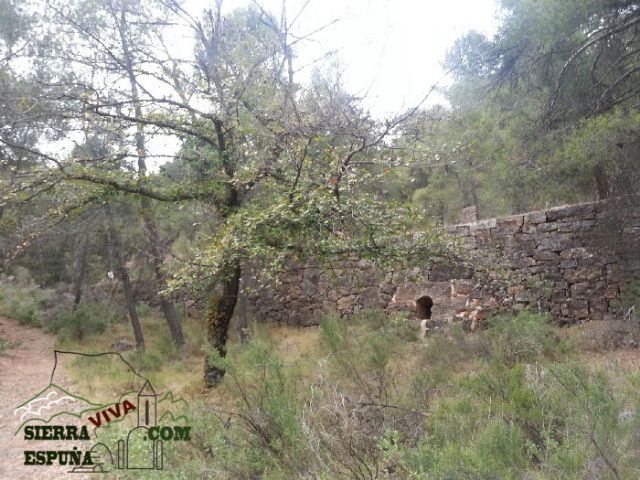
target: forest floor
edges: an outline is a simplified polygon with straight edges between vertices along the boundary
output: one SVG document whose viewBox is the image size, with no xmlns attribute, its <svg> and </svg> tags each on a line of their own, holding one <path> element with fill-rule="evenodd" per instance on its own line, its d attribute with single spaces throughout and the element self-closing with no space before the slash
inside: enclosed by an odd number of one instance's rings
<svg viewBox="0 0 640 480">
<path fill-rule="evenodd" d="M 54 337 L 41 329 L 19 325 L 17 321 L 0 316 L 0 335 L 7 343 L 8 347 L 0 353 L 0 479 L 33 479 L 36 475 L 39 480 L 67 477 L 68 467 L 49 466 L 39 467 L 24 465 L 24 451 L 42 449 L 14 434 L 19 422 L 14 413 L 18 406 L 46 387 L 49 383 L 54 362 Z M 46 444 L 48 450 L 66 449 L 63 445 L 51 441 Z M 82 478 L 74 473 L 73 478 Z"/>
<path fill-rule="evenodd" d="M 110 335 L 94 336 L 83 340 L 81 345 L 60 342 L 43 328 L 21 325 L 15 320 L 0 316 L 0 338 L 5 346 L 0 351 L 0 479 L 14 479 L 19 480 L 36 478 L 43 480 L 66 478 L 80 479 L 96 477 L 69 473 L 70 467 L 48 466 L 24 466 L 24 450 L 69 450 L 69 445 L 58 441 L 37 442 L 25 440 L 22 434 L 14 435 L 21 421 L 15 413 L 16 408 L 49 385 L 55 361 L 54 348 L 77 350 L 106 351 L 113 338 L 125 337 L 129 333 L 127 324 L 113 326 Z M 221 389 L 205 389 L 199 381 L 202 355 L 199 347 L 195 346 L 161 368 L 148 373 L 154 384 L 161 385 L 189 398 L 203 398 L 209 404 L 233 404 L 233 399 Z M 318 341 L 318 328 L 306 329 L 268 326 L 259 329 L 277 345 L 285 361 L 297 362 L 311 354 L 313 347 Z M 161 325 L 161 321 L 154 318 L 145 318 L 145 333 L 152 352 L 160 351 L 164 345 Z M 191 324 L 185 325 L 187 332 L 193 337 L 191 330 L 197 326 Z M 109 388 L 109 378 L 103 378 L 105 388 Z M 153 363 L 164 363 L 154 357 Z M 179 376 L 174 368 L 179 368 L 182 372 Z"/>
<path fill-rule="evenodd" d="M 19 325 L 17 321 L 0 316 L 0 337 L 5 343 L 5 349 L 0 352 L 0 479 L 21 479 L 83 478 L 83 475 L 69 474 L 69 467 L 39 466 L 24 466 L 24 450 L 44 450 L 42 442 L 25 441 L 21 435 L 14 435 L 20 421 L 14 413 L 16 408 L 48 385 L 54 363 L 54 348 L 72 349 L 81 345 L 61 343 L 43 329 Z M 170 344 L 161 320 L 154 315 L 144 319 L 145 334 L 149 347 L 145 357 L 137 359 L 150 370 L 146 372 L 153 384 L 168 389 L 190 401 L 199 399 L 207 410 L 229 411 L 234 409 L 235 400 L 232 393 L 224 385 L 217 389 L 205 389 L 199 380 L 202 357 L 201 347 L 196 342 L 199 322 L 191 320 L 185 323 L 185 330 L 193 345 L 181 354 L 171 353 Z M 629 375 L 640 375 L 640 348 L 630 348 L 619 339 L 630 333 L 603 322 L 590 322 L 569 328 L 553 329 L 562 337 L 573 340 L 576 345 L 577 361 L 595 371 L 605 370 L 613 388 L 626 385 Z M 285 365 L 297 365 L 302 375 L 314 376 L 322 356 L 318 349 L 321 342 L 319 328 L 300 328 L 272 325 L 258 325 L 255 332 L 256 338 L 270 339 Z M 131 341 L 127 323 L 110 326 L 109 334 L 89 337 L 80 342 L 83 349 L 90 351 L 106 351 L 115 337 Z M 62 442 L 48 441 L 46 450 L 69 450 Z M 426 342 L 409 344 L 421 352 L 428 346 Z M 473 361 L 466 370 L 476 370 L 481 363 Z M 99 381 L 109 387 L 109 378 L 100 377 Z M 240 345 L 234 342 L 230 353 L 241 355 L 234 350 Z M 80 373 L 71 371 L 70 376 Z"/>
</svg>

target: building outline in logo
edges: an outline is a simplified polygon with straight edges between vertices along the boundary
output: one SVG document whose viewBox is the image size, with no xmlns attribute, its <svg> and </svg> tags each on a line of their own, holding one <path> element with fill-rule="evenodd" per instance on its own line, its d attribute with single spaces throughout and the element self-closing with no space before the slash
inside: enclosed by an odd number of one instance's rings
<svg viewBox="0 0 640 480">
<path fill-rule="evenodd" d="M 77 427 L 66 425 L 51 425 L 52 419 L 67 415 L 80 419 L 91 412 L 96 414 L 88 419 L 95 426 L 92 436 L 95 442 L 88 450 L 74 449 L 53 451 L 41 450 L 25 451 L 25 465 L 44 465 L 41 461 L 42 455 L 58 453 L 66 458 L 76 454 L 80 460 L 68 461 L 62 459 L 60 465 L 74 466 L 66 473 L 106 473 L 117 470 L 134 470 L 159 471 L 164 470 L 164 441 L 190 441 L 190 426 L 164 425 L 165 418 L 178 422 L 190 421 L 186 415 L 175 416 L 171 410 L 161 407 L 164 412 L 159 418 L 158 404 L 166 401 L 169 407 L 182 403 L 185 409 L 189 404 L 182 398 L 175 398 L 171 390 L 159 396 L 148 379 L 141 375 L 117 352 L 108 352 L 93 354 L 54 350 L 55 361 L 49 385 L 29 400 L 16 408 L 14 414 L 21 422 L 14 434 L 27 430 L 32 422 L 43 423 L 45 427 L 76 432 L 65 439 L 63 433 L 61 440 L 90 440 L 87 426 Z M 54 383 L 54 374 L 58 365 L 58 354 L 68 354 L 83 357 L 94 358 L 112 355 L 123 362 L 135 377 L 141 380 L 142 386 L 137 393 L 137 403 L 136 407 L 124 397 L 135 393 L 135 390 L 122 394 L 115 403 L 97 403 L 77 395 Z M 121 430 L 123 437 L 116 440 L 119 435 L 109 441 L 99 438 L 98 429 L 109 428 L 125 420 L 128 412 L 137 409 L 135 426 Z M 55 413 L 47 417 L 41 417 L 42 412 L 51 408 L 59 408 L 61 400 L 80 403 L 80 411 L 69 409 Z M 46 436 L 40 438 L 36 430 L 30 430 L 27 440 L 47 440 Z M 82 433 L 78 438 L 77 433 L 81 427 Z M 30 414 L 35 416 L 23 420 Z M 52 465 L 48 460 L 45 465 Z"/>
</svg>

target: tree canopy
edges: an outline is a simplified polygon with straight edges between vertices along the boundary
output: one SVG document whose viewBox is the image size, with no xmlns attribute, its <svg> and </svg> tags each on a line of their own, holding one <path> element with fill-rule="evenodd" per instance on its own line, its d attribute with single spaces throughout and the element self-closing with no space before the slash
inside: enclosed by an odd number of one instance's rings
<svg viewBox="0 0 640 480">
<path fill-rule="evenodd" d="M 148 254 L 156 273 L 156 286 L 175 344 L 183 344 L 182 334 L 170 300 L 176 289 L 198 285 L 213 292 L 209 304 L 207 326 L 209 342 L 217 354 L 224 356 L 229 322 L 235 309 L 243 266 L 254 259 L 276 267 L 289 258 L 335 258 L 353 255 L 400 263 L 410 252 L 439 255 L 446 249 L 428 236 L 412 237 L 409 209 L 398 202 L 392 203 L 367 186 L 381 179 L 397 161 L 390 148 L 390 139 L 417 109 L 383 121 L 372 118 L 342 86 L 338 74 L 319 70 L 309 84 L 296 83 L 292 51 L 297 41 L 289 35 L 286 17 L 280 20 L 255 5 L 222 16 L 221 3 L 195 18 L 176 0 L 157 0 L 152 2 L 108 1 L 47 2 L 43 15 L 33 14 L 33 26 L 25 40 L 31 49 L 22 57 L 29 69 L 16 70 L 38 90 L 24 99 L 31 107 L 12 115 L 11 126 L 0 133 L 0 143 L 33 159 L 36 164 L 20 169 L 22 199 L 14 189 L 8 196 L 13 205 L 46 193 L 46 198 L 61 196 L 62 201 L 40 221 L 68 221 L 73 212 L 82 211 L 93 203 L 138 202 L 141 225 L 149 240 Z M 194 240 L 187 259 L 167 258 L 173 237 L 159 229 L 156 204 L 199 203 L 215 220 Z M 192 52 L 177 51 L 171 40 L 176 34 L 187 35 L 193 46 Z M 206 359 L 206 382 L 215 384 L 225 372 Z M 21 128 L 35 133 L 32 143 L 11 136 Z M 54 142 L 76 145 L 70 151 L 51 148 Z M 163 164 L 158 173 L 150 171 L 150 163 Z M 175 153 L 166 153 L 170 145 L 175 145 Z"/>
</svg>

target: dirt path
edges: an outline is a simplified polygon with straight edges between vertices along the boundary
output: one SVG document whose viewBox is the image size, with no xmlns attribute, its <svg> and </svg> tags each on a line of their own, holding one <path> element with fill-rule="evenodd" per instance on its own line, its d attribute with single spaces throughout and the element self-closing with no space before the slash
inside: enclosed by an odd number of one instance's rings
<svg viewBox="0 0 640 480">
<path fill-rule="evenodd" d="M 70 478 L 78 479 L 82 476 L 68 474 L 69 467 L 42 466 L 38 467 L 24 465 L 24 450 L 43 450 L 42 442 L 25 441 L 21 436 L 15 436 L 14 432 L 19 423 L 14 411 L 16 407 L 30 398 L 48 385 L 54 361 L 54 337 L 39 329 L 21 326 L 16 321 L 0 317 L 0 337 L 11 343 L 11 347 L 0 353 L 0 479 L 47 479 Z M 66 448 L 49 441 L 46 449 Z"/>
</svg>

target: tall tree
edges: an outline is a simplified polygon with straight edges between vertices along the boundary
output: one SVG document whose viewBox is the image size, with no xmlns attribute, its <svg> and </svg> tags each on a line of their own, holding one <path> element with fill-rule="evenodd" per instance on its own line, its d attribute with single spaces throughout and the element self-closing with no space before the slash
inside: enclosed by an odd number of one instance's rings
<svg viewBox="0 0 640 480">
<path fill-rule="evenodd" d="M 128 269 L 126 265 L 126 254 L 123 247 L 119 231 L 115 224 L 116 220 L 112 211 L 111 206 L 107 204 L 105 208 L 106 224 L 106 232 L 110 250 L 108 253 L 112 260 L 117 274 L 122 284 L 125 302 L 125 306 L 130 320 L 136 344 L 136 349 L 140 350 L 144 350 L 144 337 L 141 324 L 136 307 L 136 303 L 132 285 Z"/>
<path fill-rule="evenodd" d="M 635 2 L 624 0 L 559 1 L 502 0 L 501 26 L 491 39 L 472 31 L 456 41 L 448 56 L 447 65 L 452 68 L 454 81 L 446 94 L 451 106 L 435 120 L 427 117 L 421 130 L 437 129 L 437 142 L 416 142 L 422 150 L 431 149 L 421 160 L 430 175 L 430 183 L 415 194 L 418 204 L 441 202 L 450 210 L 458 210 L 469 201 L 463 197 L 475 191 L 480 213 L 485 216 L 520 212 L 547 205 L 613 197 L 635 198 L 633 184 L 640 180 L 636 163 L 632 160 L 640 150 L 638 103 L 640 96 L 640 6 Z"/>
<path fill-rule="evenodd" d="M 205 359 L 204 378 L 208 385 L 223 379 L 228 327 L 237 303 L 240 279 L 246 262 L 261 261 L 265 269 L 283 264 L 287 258 L 312 256 L 323 259 L 354 255 L 397 263 L 424 255 L 444 255 L 447 249 L 430 235 L 412 236 L 406 207 L 386 202 L 365 186 L 375 181 L 397 160 L 388 147 L 388 140 L 416 109 L 382 122 L 374 121 L 342 87 L 338 76 L 318 74 L 309 85 L 296 84 L 293 51 L 298 40 L 292 36 L 284 14 L 280 21 L 256 6 L 223 15 L 221 1 L 198 17 L 192 15 L 177 1 L 104 0 L 69 4 L 52 0 L 41 25 L 47 39 L 45 54 L 49 71 L 42 98 L 50 108 L 47 122 L 64 121 L 68 139 L 88 118 L 100 136 L 117 138 L 115 151 L 91 159 L 65 158 L 38 148 L 21 147 L 49 164 L 44 174 L 59 182 L 78 184 L 138 196 L 143 212 L 155 201 L 173 204 L 179 201 L 200 201 L 214 207 L 218 226 L 200 249 L 193 251 L 188 263 L 177 266 L 171 289 L 196 281 L 211 288 L 206 327 L 211 352 Z M 178 177 L 149 173 L 147 163 L 176 155 L 180 165 L 189 167 Z M 171 39 L 191 31 L 194 55 L 171 46 Z M 166 153 L 167 142 L 179 145 L 176 153 Z M 163 272 L 163 255 L 158 252 L 157 272 Z M 109 169 L 97 168 L 102 162 L 112 165 Z"/>
</svg>

